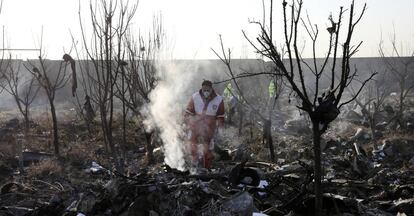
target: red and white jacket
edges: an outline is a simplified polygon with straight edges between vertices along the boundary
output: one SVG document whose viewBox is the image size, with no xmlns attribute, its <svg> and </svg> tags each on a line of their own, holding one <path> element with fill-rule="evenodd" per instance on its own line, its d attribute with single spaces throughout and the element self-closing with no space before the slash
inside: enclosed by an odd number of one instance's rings
<svg viewBox="0 0 414 216">
<path fill-rule="evenodd" d="M 187 122 L 193 131 L 194 130 L 206 130 L 208 136 L 213 135 L 217 124 L 221 127 L 224 123 L 224 116 L 225 112 L 223 99 L 222 96 L 218 95 L 213 91 L 209 98 L 205 99 L 202 95 L 202 91 L 201 90 L 193 94 L 187 106 L 186 111 L 186 117 L 191 119 Z M 201 131 L 199 131 L 199 133 L 204 133 Z"/>
</svg>

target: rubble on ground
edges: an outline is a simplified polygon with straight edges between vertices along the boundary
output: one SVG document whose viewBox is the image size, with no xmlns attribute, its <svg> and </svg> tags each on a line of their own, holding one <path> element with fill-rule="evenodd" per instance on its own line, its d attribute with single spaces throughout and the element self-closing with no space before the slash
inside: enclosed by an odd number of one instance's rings
<svg viewBox="0 0 414 216">
<path fill-rule="evenodd" d="M 148 166 L 142 161 L 145 156 L 143 145 L 125 152 L 126 162 L 125 174 L 116 172 L 111 164 L 101 158 L 108 157 L 103 147 L 87 150 L 94 156 L 82 158 L 69 158 L 77 152 L 67 150 L 68 159 L 56 158 L 52 155 L 29 149 L 23 152 L 26 172 L 41 161 L 46 168 L 54 167 L 60 172 L 40 172 L 31 175 L 19 173 L 17 159 L 0 153 L 0 215 L 87 215 L 123 215 L 127 216 L 142 215 L 291 215 L 312 215 L 314 207 L 312 149 L 310 133 L 302 131 L 309 129 L 306 122 L 296 122 L 297 129 L 286 133 L 273 134 L 275 138 L 276 162 L 269 162 L 268 148 L 261 146 L 261 133 L 254 130 L 250 133 L 251 128 L 245 128 L 246 132 L 238 136 L 238 128 L 233 127 L 225 128 L 228 133 L 216 142 L 216 157 L 212 170 L 194 173 L 174 169 L 163 163 L 162 148 L 154 152 L 157 163 Z M 378 126 L 384 137 L 372 141 L 369 129 L 360 124 L 355 124 L 351 121 L 344 130 L 328 130 L 322 139 L 323 193 L 324 212 L 328 215 L 414 215 L 414 139 L 411 132 L 394 136 Z M 39 135 L 38 140 L 47 139 L 46 135 Z M 18 127 L 12 122 L 7 127 Z M 2 130 L 7 135 L 10 131 Z M 48 132 L 44 128 L 39 131 Z"/>
</svg>

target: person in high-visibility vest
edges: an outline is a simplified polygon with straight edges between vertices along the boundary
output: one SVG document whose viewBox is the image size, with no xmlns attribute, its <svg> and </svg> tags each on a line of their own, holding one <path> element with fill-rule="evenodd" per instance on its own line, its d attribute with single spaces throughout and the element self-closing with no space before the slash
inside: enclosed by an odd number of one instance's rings
<svg viewBox="0 0 414 216">
<path fill-rule="evenodd" d="M 223 93 L 224 99 L 227 106 L 228 107 L 227 116 L 228 123 L 230 124 L 232 123 L 232 119 L 236 111 L 236 107 L 238 102 L 239 101 L 233 88 L 231 82 L 229 82 L 226 86 Z"/>
<path fill-rule="evenodd" d="M 232 84 L 229 82 L 226 86 L 223 93 L 223 97 L 227 100 L 229 100 L 231 97 L 233 93 L 234 95 L 234 91 L 232 87 Z"/>
<path fill-rule="evenodd" d="M 276 96 L 277 88 L 277 87 L 273 80 L 272 81 L 271 80 L 268 88 L 269 98 L 271 99 L 275 97 Z"/>
</svg>

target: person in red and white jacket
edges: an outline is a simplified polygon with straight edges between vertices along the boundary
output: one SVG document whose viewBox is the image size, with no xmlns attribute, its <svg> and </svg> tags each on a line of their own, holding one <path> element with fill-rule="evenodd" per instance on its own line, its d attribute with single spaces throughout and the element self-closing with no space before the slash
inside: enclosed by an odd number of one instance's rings
<svg viewBox="0 0 414 216">
<path fill-rule="evenodd" d="M 191 150 L 193 162 L 194 164 L 198 159 L 197 154 L 198 144 L 203 144 L 204 148 L 203 166 L 208 169 L 210 168 L 213 157 L 212 153 L 209 147 L 209 145 L 215 134 L 217 127 L 221 130 L 224 125 L 224 117 L 225 111 L 223 99 L 220 95 L 216 94 L 212 86 L 212 81 L 206 80 L 202 82 L 202 88 L 193 94 L 187 106 L 185 116 L 185 120 L 190 130 L 190 134 L 189 138 L 191 145 Z"/>
</svg>

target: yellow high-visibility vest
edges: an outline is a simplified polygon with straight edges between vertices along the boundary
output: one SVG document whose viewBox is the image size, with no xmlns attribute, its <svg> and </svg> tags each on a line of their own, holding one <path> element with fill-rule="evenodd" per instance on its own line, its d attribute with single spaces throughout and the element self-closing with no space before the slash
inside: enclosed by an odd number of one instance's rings
<svg viewBox="0 0 414 216">
<path fill-rule="evenodd" d="M 269 97 L 271 98 L 275 97 L 277 89 L 277 87 L 274 82 L 275 81 L 271 81 L 268 88 L 269 93 Z"/>
<path fill-rule="evenodd" d="M 231 83 L 228 83 L 225 88 L 223 94 L 223 96 L 227 99 L 228 99 L 232 96 L 232 92 L 233 94 L 235 93 L 232 87 Z"/>
</svg>

